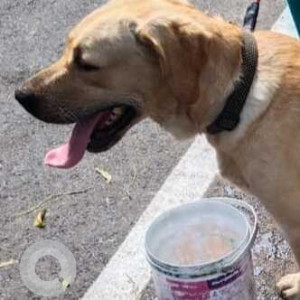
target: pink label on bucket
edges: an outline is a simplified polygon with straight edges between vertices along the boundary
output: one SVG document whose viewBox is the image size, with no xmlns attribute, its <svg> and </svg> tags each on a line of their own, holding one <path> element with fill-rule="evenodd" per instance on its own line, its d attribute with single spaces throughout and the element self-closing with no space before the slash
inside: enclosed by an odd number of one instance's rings
<svg viewBox="0 0 300 300">
<path fill-rule="evenodd" d="M 153 277 L 159 300 L 252 300 L 256 299 L 253 277 L 253 270 L 251 257 L 248 253 L 235 269 L 221 276 L 210 276 L 210 278 L 201 278 L 187 279 L 173 278 L 158 272 L 153 271 Z"/>
<path fill-rule="evenodd" d="M 204 300 L 209 299 L 204 295 L 209 293 L 209 287 L 207 283 L 208 282 L 185 282 L 167 279 L 168 284 L 169 283 L 172 294 L 175 300 L 191 300 L 196 298 L 194 297 L 201 295 L 201 299 L 198 300 Z"/>
</svg>

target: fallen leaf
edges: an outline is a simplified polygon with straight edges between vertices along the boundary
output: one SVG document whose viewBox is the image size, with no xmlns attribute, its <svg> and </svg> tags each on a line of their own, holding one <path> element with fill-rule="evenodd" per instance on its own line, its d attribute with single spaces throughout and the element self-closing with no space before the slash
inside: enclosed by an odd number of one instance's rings
<svg viewBox="0 0 300 300">
<path fill-rule="evenodd" d="M 63 287 L 67 288 L 71 285 L 70 284 L 67 280 L 63 279 L 61 283 L 63 286 Z"/>
<path fill-rule="evenodd" d="M 44 228 L 46 225 L 45 221 L 46 209 L 42 209 L 37 215 L 34 220 L 34 226 L 40 228 Z"/>
<path fill-rule="evenodd" d="M 107 171 L 106 171 L 100 168 L 96 168 L 95 171 L 103 177 L 108 184 L 110 184 L 110 183 L 112 179 L 111 173 L 110 175 Z"/>
<path fill-rule="evenodd" d="M 0 269 L 7 267 L 11 265 L 13 265 L 17 263 L 15 260 L 12 259 L 6 262 L 0 262 Z"/>
</svg>

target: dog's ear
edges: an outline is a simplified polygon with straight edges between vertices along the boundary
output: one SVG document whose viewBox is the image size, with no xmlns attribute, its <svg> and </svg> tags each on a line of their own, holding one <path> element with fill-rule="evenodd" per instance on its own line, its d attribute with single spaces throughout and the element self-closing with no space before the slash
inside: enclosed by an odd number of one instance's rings
<svg viewBox="0 0 300 300">
<path fill-rule="evenodd" d="M 170 18 L 156 18 L 144 24 L 136 26 L 134 30 L 137 41 L 147 49 L 148 57 L 158 60 L 163 76 L 168 79 L 174 93 L 179 100 L 191 102 L 198 94 L 197 87 L 198 89 L 199 74 L 207 62 L 209 49 L 210 41 L 212 35 L 199 24 L 192 21 L 168 17 Z"/>
<path fill-rule="evenodd" d="M 163 49 L 157 38 L 155 33 L 150 31 L 152 30 L 148 27 L 148 25 L 143 26 L 139 26 L 137 23 L 133 22 L 129 24 L 130 30 L 134 36 L 138 44 L 142 49 L 142 54 L 152 61 L 152 62 L 156 63 L 160 65 L 161 72 L 164 73 L 164 68 L 165 54 Z"/>
</svg>

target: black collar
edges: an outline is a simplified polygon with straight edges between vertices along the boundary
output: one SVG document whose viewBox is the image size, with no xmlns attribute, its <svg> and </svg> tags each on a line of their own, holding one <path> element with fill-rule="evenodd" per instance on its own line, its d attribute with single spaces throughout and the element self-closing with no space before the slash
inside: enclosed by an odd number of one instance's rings
<svg viewBox="0 0 300 300">
<path fill-rule="evenodd" d="M 217 118 L 212 124 L 207 127 L 207 132 L 210 134 L 215 134 L 219 133 L 223 131 L 231 131 L 235 129 L 238 125 L 240 121 L 240 115 L 245 103 L 253 82 L 254 77 L 256 72 L 258 60 L 258 51 L 256 41 L 253 35 L 244 31 L 243 36 L 242 59 L 241 72 L 242 74 L 240 80 L 234 84 L 234 88 L 232 92 L 227 99 L 225 106 Z"/>
</svg>

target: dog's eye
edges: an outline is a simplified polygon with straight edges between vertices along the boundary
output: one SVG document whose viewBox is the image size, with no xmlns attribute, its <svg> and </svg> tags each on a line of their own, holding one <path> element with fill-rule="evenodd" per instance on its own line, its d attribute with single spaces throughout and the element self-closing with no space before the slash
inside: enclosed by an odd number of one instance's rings
<svg viewBox="0 0 300 300">
<path fill-rule="evenodd" d="M 74 52 L 74 63 L 80 70 L 88 72 L 97 71 L 100 69 L 98 66 L 96 66 L 84 61 L 82 58 L 82 52 L 81 48 L 76 48 Z"/>
</svg>

